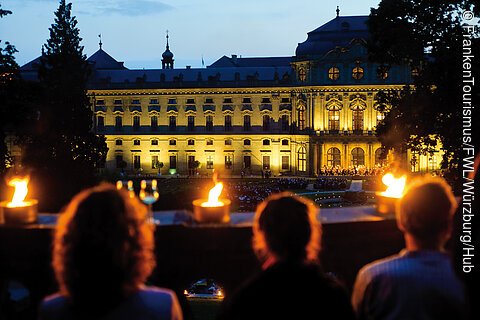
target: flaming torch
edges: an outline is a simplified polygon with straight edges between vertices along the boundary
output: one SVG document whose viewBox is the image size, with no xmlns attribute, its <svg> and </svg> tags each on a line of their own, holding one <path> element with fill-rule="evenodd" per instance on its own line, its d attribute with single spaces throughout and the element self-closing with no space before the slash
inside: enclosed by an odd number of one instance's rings
<svg viewBox="0 0 480 320">
<path fill-rule="evenodd" d="M 406 175 L 402 176 L 399 178 L 395 178 L 394 174 L 388 173 L 382 177 L 382 181 L 387 187 L 386 191 L 381 192 L 377 192 L 377 212 L 384 214 L 389 214 L 391 215 L 395 213 L 395 206 L 398 201 L 403 195 L 404 190 L 406 182 Z"/>
<path fill-rule="evenodd" d="M 11 201 L 6 201 L 0 202 L 0 220 L 2 220 L 2 215 L 5 224 L 17 225 L 35 223 L 37 220 L 37 213 L 38 201 L 33 199 L 31 200 L 25 200 L 28 190 L 28 186 L 29 178 L 27 177 L 22 178 L 18 177 L 13 177 L 8 183 L 8 185 L 15 188 L 14 194 Z"/>
<path fill-rule="evenodd" d="M 221 193 L 223 189 L 223 184 L 217 181 L 217 173 L 214 173 L 213 178 L 215 185 L 209 192 L 208 199 L 197 199 L 193 201 L 194 220 L 198 223 L 227 223 L 231 220 L 229 214 L 231 201 L 228 199 L 219 198 Z"/>
</svg>

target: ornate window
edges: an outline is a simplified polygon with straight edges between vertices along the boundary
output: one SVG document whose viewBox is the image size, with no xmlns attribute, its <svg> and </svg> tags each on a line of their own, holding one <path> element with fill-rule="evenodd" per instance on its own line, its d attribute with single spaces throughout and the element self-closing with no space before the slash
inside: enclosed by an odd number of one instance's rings
<svg viewBox="0 0 480 320">
<path fill-rule="evenodd" d="M 119 169 L 123 169 L 123 165 L 124 163 L 123 159 L 123 155 L 116 155 L 115 159 L 116 161 L 116 168 Z"/>
<path fill-rule="evenodd" d="M 340 72 L 338 68 L 336 67 L 330 67 L 328 71 L 328 77 L 329 79 L 334 81 L 338 80 L 340 76 Z"/>
<path fill-rule="evenodd" d="M 233 139 L 226 139 L 225 141 L 225 145 L 231 146 L 233 141 L 231 140 Z"/>
<path fill-rule="evenodd" d="M 375 165 L 381 167 L 382 167 L 386 164 L 386 160 L 383 154 L 383 149 L 381 148 L 377 148 L 374 155 L 375 157 Z M 414 171 L 412 170 L 412 172 L 416 172 Z M 418 158 L 417 159 L 418 161 Z"/>
<path fill-rule="evenodd" d="M 306 81 L 306 71 L 304 67 L 300 67 L 298 73 L 298 77 L 299 81 L 304 82 Z"/>
<path fill-rule="evenodd" d="M 177 156 L 175 155 L 171 155 L 169 158 L 169 168 L 172 169 L 176 169 L 177 167 Z"/>
<path fill-rule="evenodd" d="M 151 119 L 151 131 L 157 131 L 158 129 L 158 117 L 156 115 L 152 115 L 154 116 L 151 116 L 150 121 Z"/>
<path fill-rule="evenodd" d="M 304 105 L 302 103 L 298 108 L 298 129 L 301 130 L 305 130 L 306 126 L 306 109 Z"/>
<path fill-rule="evenodd" d="M 176 129 L 176 119 L 177 117 L 173 115 L 170 115 L 169 118 L 169 130 L 171 131 L 175 131 Z"/>
<path fill-rule="evenodd" d="M 270 125 L 271 119 L 270 115 L 263 115 L 263 131 L 269 131 L 270 129 Z"/>
<path fill-rule="evenodd" d="M 115 117 L 115 130 L 118 131 L 122 131 L 123 125 L 123 120 L 122 116 L 118 115 L 116 116 Z"/>
<path fill-rule="evenodd" d="M 432 153 L 433 154 L 429 154 L 427 159 L 428 165 L 428 171 L 434 171 L 438 169 L 437 157 Z"/>
<path fill-rule="evenodd" d="M 250 131 L 251 129 L 251 116 L 247 114 L 245 114 L 243 118 L 244 118 L 244 122 L 243 127 L 244 131 Z"/>
<path fill-rule="evenodd" d="M 281 169 L 284 170 L 288 170 L 286 171 L 290 170 L 290 157 L 288 156 L 282 156 L 281 159 Z"/>
<path fill-rule="evenodd" d="M 105 117 L 102 115 L 98 115 L 96 116 L 97 124 L 97 131 L 101 132 L 105 130 Z"/>
<path fill-rule="evenodd" d="M 140 130 L 140 116 L 136 115 L 134 116 L 133 117 L 133 131 L 137 132 L 138 131 Z"/>
<path fill-rule="evenodd" d="M 206 131 L 213 131 L 213 116 L 211 115 L 207 115 L 206 118 Z"/>
<path fill-rule="evenodd" d="M 298 171 L 303 172 L 305 172 L 307 169 L 307 165 L 306 148 L 303 146 L 298 149 L 297 154 Z"/>
<path fill-rule="evenodd" d="M 329 110 L 328 113 L 328 129 L 331 131 L 336 131 L 340 130 L 340 111 L 338 110 Z"/>
<path fill-rule="evenodd" d="M 361 166 L 365 165 L 365 154 L 363 149 L 358 147 L 354 148 L 353 148 L 351 152 L 352 158 L 352 165 L 355 166 Z"/>
<path fill-rule="evenodd" d="M 187 141 L 187 145 L 191 146 L 189 145 L 195 145 L 195 140 L 193 139 L 188 139 Z"/>
<path fill-rule="evenodd" d="M 377 75 L 378 79 L 385 80 L 388 78 L 389 74 L 389 67 L 385 65 L 381 65 L 377 67 Z"/>
<path fill-rule="evenodd" d="M 139 146 L 141 141 L 139 140 L 141 139 L 135 139 L 133 142 L 133 143 L 135 146 Z"/>
<path fill-rule="evenodd" d="M 289 140 L 287 139 L 282 139 L 281 144 L 285 146 L 288 146 L 289 144 Z"/>
<path fill-rule="evenodd" d="M 331 147 L 327 152 L 327 166 L 329 167 L 333 167 L 340 166 L 341 164 L 341 154 L 339 149 L 335 147 Z"/>
<path fill-rule="evenodd" d="M 227 131 L 228 132 L 232 130 L 232 116 L 229 114 L 225 115 L 224 118 L 225 122 L 224 127 L 225 131 Z"/>
<path fill-rule="evenodd" d="M 193 132 L 195 129 L 195 116 L 191 115 L 187 116 L 187 129 L 189 132 Z"/>
<path fill-rule="evenodd" d="M 232 169 L 233 165 L 233 155 L 229 154 L 227 155 L 225 155 L 225 168 L 228 169 Z"/>
<path fill-rule="evenodd" d="M 363 78 L 364 74 L 364 69 L 362 68 L 363 67 L 357 66 L 352 69 L 352 78 L 356 80 L 359 80 Z"/>
<path fill-rule="evenodd" d="M 364 118 L 364 114 L 363 110 L 357 109 L 352 111 L 353 113 L 353 130 L 356 131 L 363 131 Z"/>
<path fill-rule="evenodd" d="M 270 140 L 268 139 L 263 139 L 262 142 L 263 145 L 266 146 L 270 145 Z"/>
<path fill-rule="evenodd" d="M 284 113 L 281 117 L 281 130 L 284 131 L 289 131 L 289 115 L 285 114 Z"/>
<path fill-rule="evenodd" d="M 270 169 L 270 156 L 265 155 L 265 157 L 264 155 L 262 160 L 263 168 L 263 169 L 268 170 Z"/>
<path fill-rule="evenodd" d="M 176 145 L 176 140 L 175 139 L 171 139 L 170 141 L 169 139 L 169 145 L 172 146 Z"/>
<path fill-rule="evenodd" d="M 123 142 L 121 139 L 116 139 L 115 141 L 115 145 L 120 146 L 124 143 Z"/>
<path fill-rule="evenodd" d="M 157 139 L 153 139 L 152 141 L 151 139 L 151 145 L 153 145 L 157 146 L 158 144 L 158 140 Z"/>
<path fill-rule="evenodd" d="M 158 156 L 154 155 L 155 156 L 151 156 L 151 168 L 153 169 L 157 169 L 159 161 L 158 158 Z"/>
<path fill-rule="evenodd" d="M 206 145 L 213 145 L 213 139 L 206 139 Z"/>
<path fill-rule="evenodd" d="M 141 167 L 141 160 L 140 155 L 134 155 L 134 159 L 133 164 L 134 169 L 140 169 Z"/>
<path fill-rule="evenodd" d="M 244 155 L 243 158 L 243 167 L 246 169 L 250 169 L 251 167 L 251 156 L 247 155 Z"/>
<path fill-rule="evenodd" d="M 249 139 L 245 139 L 243 142 L 244 146 L 250 146 L 251 144 L 251 140 Z"/>
<path fill-rule="evenodd" d="M 213 169 L 213 157 L 212 155 L 208 155 L 206 158 L 206 169 Z"/>
</svg>

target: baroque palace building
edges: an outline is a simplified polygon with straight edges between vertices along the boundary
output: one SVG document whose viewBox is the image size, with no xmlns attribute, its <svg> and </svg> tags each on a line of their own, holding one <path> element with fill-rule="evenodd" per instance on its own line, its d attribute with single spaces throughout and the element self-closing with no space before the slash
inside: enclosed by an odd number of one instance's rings
<svg viewBox="0 0 480 320">
<path fill-rule="evenodd" d="M 167 34 L 166 50 L 162 55 L 162 68 L 151 70 L 130 70 L 113 58 L 101 48 L 88 59 L 93 69 L 88 92 L 92 102 L 96 133 L 106 135 L 108 148 L 106 168 L 131 172 L 175 174 L 210 173 L 214 169 L 224 175 L 259 174 L 262 169 L 271 171 L 274 175 L 285 174 L 314 176 L 323 168 L 340 167 L 345 168 L 358 167 L 371 168 L 382 165 L 380 144 L 375 136 L 376 125 L 385 116 L 377 110 L 376 94 L 382 90 L 400 90 L 404 85 L 412 82 L 410 68 L 403 66 L 385 67 L 368 61 L 366 44 L 369 34 L 366 24 L 368 16 L 338 16 L 338 10 L 335 18 L 309 33 L 306 41 L 297 45 L 294 57 L 241 58 L 235 55 L 222 57 L 206 68 L 174 69 L 174 54 L 170 51 Z M 440 155 L 435 155 L 417 157 L 412 166 L 413 171 L 438 169 Z M 22 72 L 27 75 L 35 70 L 35 60 L 22 67 Z"/>
</svg>

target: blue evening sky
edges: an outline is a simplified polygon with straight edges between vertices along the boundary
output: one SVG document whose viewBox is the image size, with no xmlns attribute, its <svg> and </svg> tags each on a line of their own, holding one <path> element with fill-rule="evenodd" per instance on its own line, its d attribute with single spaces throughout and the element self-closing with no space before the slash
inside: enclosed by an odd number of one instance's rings
<svg viewBox="0 0 480 320">
<path fill-rule="evenodd" d="M 73 4 L 73 13 L 77 18 L 85 54 L 90 57 L 98 48 L 98 34 L 102 34 L 103 49 L 119 61 L 124 61 L 127 68 L 161 68 L 161 55 L 165 49 L 165 31 L 169 29 L 170 39 L 170 48 L 175 56 L 175 67 L 182 68 L 186 66 L 201 67 L 202 54 L 206 65 L 211 64 L 223 55 L 236 54 L 243 57 L 264 56 L 294 56 L 296 45 L 305 40 L 308 32 L 334 18 L 336 6 L 340 6 L 340 16 L 368 15 L 371 7 L 376 7 L 380 0 L 336 0 L 332 1 L 296 0 L 116 0 L 70 0 Z M 0 19 L 0 39 L 14 44 L 19 51 L 16 55 L 17 62 L 22 65 L 40 55 L 41 47 L 49 36 L 48 29 L 53 22 L 54 12 L 58 6 L 58 0 L 0 0 L 3 9 L 12 10 L 13 14 Z"/>
</svg>

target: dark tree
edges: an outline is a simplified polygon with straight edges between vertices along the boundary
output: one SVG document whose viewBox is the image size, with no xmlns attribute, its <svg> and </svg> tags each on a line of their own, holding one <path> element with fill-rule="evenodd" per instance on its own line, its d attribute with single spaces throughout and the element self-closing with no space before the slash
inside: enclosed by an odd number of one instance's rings
<svg viewBox="0 0 480 320">
<path fill-rule="evenodd" d="M 5 48 L 2 44 L 0 39 L 0 119 L 0 175 L 4 172 L 6 168 L 11 165 L 11 161 L 5 140 L 10 120 L 9 115 L 11 95 L 10 90 L 16 74 L 18 73 L 18 67 L 14 55 L 17 51 L 14 46 L 7 42 L 5 42 Z M 2 9 L 0 3 L 0 18 L 13 13 L 11 11 Z"/>
<path fill-rule="evenodd" d="M 377 130 L 377 134 L 384 147 L 401 153 L 409 149 L 424 154 L 431 153 L 438 144 L 445 152 L 442 164 L 444 169 L 458 177 L 458 169 L 461 164 L 462 144 L 462 53 L 466 30 L 462 26 L 462 11 L 473 10 L 478 13 L 473 0 L 454 1 L 448 0 L 382 0 L 377 9 L 371 9 L 369 24 L 372 37 L 369 43 L 369 51 L 371 60 L 388 65 L 398 64 L 410 66 L 413 71 L 413 86 L 406 86 L 402 92 L 384 92 L 379 95 L 380 102 L 392 107 Z M 472 42 L 472 47 L 478 57 L 479 41 L 477 33 Z M 479 62 L 477 57 L 472 67 L 474 73 L 478 74 Z M 478 99 L 479 90 L 473 93 L 474 99 Z"/>
<path fill-rule="evenodd" d="M 41 65 L 39 71 L 39 77 L 43 92 L 42 100 L 39 105 L 37 121 L 28 134 L 26 141 L 23 163 L 32 169 L 37 191 L 45 209 L 52 210 L 58 210 L 63 205 L 76 193 L 83 188 L 95 183 L 95 175 L 98 165 L 104 161 L 107 150 L 104 136 L 96 136 L 92 130 L 93 120 L 93 114 L 86 91 L 89 71 L 80 36 L 76 18 L 71 15 L 71 3 L 66 4 L 65 0 L 61 0 L 55 15 L 55 20 L 50 29 L 50 37 L 42 49 Z"/>
</svg>

